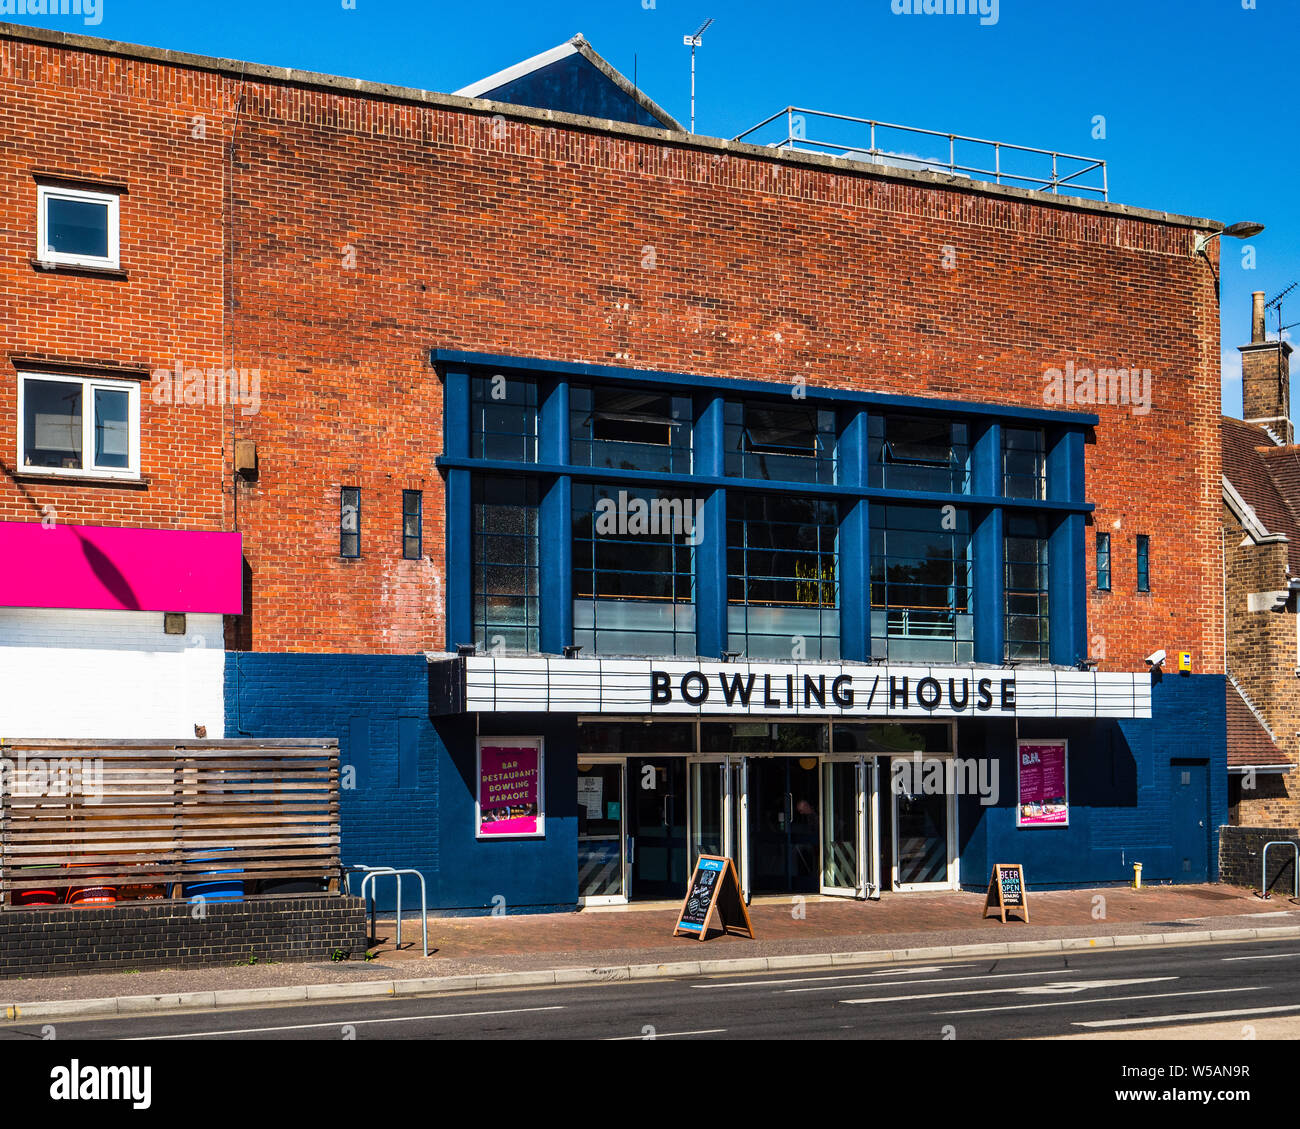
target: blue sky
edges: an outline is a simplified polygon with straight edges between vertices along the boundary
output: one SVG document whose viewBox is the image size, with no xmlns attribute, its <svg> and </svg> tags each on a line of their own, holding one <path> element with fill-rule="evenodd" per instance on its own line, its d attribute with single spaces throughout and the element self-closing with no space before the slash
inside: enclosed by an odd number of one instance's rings
<svg viewBox="0 0 1300 1129">
<path fill-rule="evenodd" d="M 149 45 L 449 91 L 583 33 L 603 55 L 682 121 L 689 118 L 689 51 L 681 41 L 708 16 L 717 18 L 698 56 L 697 131 L 729 138 L 789 104 L 1098 157 L 1108 162 L 1112 201 L 1222 220 L 1258 219 L 1269 229 L 1253 240 L 1256 269 L 1244 269 L 1241 242 L 1223 240 L 1224 409 L 1240 413 L 1238 345 L 1249 339 L 1249 292 L 1262 289 L 1271 297 L 1300 276 L 1300 211 L 1295 204 L 1298 152 L 1289 135 L 1295 102 L 1289 60 L 1300 29 L 1298 0 L 997 0 L 997 21 L 984 24 L 978 16 L 895 15 L 903 0 L 831 0 L 797 3 L 758 0 L 499 0 L 498 4 L 443 5 L 424 0 L 188 0 L 102 0 L 101 23 L 86 27 L 81 16 L 3 16 L 9 20 Z M 1106 138 L 1093 138 L 1095 116 L 1105 116 Z M 1285 317 L 1300 322 L 1299 289 Z"/>
</svg>

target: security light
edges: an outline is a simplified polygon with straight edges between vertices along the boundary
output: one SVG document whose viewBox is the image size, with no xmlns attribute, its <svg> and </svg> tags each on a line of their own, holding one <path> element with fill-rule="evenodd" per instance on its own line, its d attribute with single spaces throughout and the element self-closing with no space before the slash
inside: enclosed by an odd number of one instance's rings
<svg viewBox="0 0 1300 1129">
<path fill-rule="evenodd" d="M 1200 255 L 1206 255 L 1209 244 L 1215 239 L 1225 235 L 1231 238 L 1242 239 L 1252 238 L 1265 230 L 1265 225 L 1256 222 L 1246 221 L 1241 221 L 1230 225 L 1218 231 L 1205 236 L 1198 236 L 1193 251 L 1193 257 Z"/>
</svg>

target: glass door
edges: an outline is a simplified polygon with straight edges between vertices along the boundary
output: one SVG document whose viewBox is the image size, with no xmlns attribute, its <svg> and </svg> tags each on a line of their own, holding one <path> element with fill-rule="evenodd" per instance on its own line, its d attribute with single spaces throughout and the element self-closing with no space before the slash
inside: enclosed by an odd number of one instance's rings
<svg viewBox="0 0 1300 1129">
<path fill-rule="evenodd" d="M 749 763 L 747 757 L 728 758 L 727 765 L 731 788 L 728 812 L 729 835 L 728 848 L 739 873 L 742 893 L 747 905 L 751 897 L 749 856 L 748 791 Z"/>
<path fill-rule="evenodd" d="M 623 763 L 593 763 L 578 764 L 577 789 L 578 836 L 578 900 L 583 905 L 616 904 L 627 901 L 625 854 L 625 776 Z"/>
<path fill-rule="evenodd" d="M 716 761 L 704 762 L 697 761 L 690 764 L 690 866 L 692 870 L 701 855 L 728 855 L 728 841 L 729 779 L 725 762 Z"/>
<path fill-rule="evenodd" d="M 687 819 L 687 761 L 683 758 L 629 758 L 627 762 L 628 821 L 627 832 L 629 883 L 628 896 L 637 899 L 679 899 L 683 897 L 691 870 L 688 861 Z"/>
<path fill-rule="evenodd" d="M 866 894 L 867 870 L 866 835 L 867 831 L 867 785 L 865 760 L 860 758 L 849 761 L 823 761 L 821 767 L 822 799 L 822 857 L 821 890 L 823 894 L 863 898 Z"/>
<path fill-rule="evenodd" d="M 819 891 L 820 837 L 818 770 L 819 762 L 817 757 L 758 757 L 749 759 L 749 859 L 750 879 L 755 893 L 815 893 Z"/>
<path fill-rule="evenodd" d="M 955 887 L 955 872 L 952 831 L 955 825 L 954 797 L 943 794 L 919 795 L 895 793 L 893 797 L 893 889 L 902 891 L 932 889 L 951 889 Z"/>
</svg>

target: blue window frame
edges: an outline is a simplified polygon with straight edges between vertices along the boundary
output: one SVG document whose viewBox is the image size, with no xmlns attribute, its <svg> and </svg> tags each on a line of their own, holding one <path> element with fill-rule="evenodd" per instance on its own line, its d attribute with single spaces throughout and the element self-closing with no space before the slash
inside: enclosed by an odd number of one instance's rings
<svg viewBox="0 0 1300 1129">
<path fill-rule="evenodd" d="M 954 507 L 887 505 L 872 507 L 871 610 L 872 657 L 902 662 L 965 662 L 974 661 L 974 623 L 971 604 L 973 566 L 969 512 Z"/>
<path fill-rule="evenodd" d="M 1103 591 L 1109 591 L 1111 587 L 1111 558 L 1110 533 L 1096 533 L 1096 555 L 1097 589 Z"/>
<path fill-rule="evenodd" d="M 473 482 L 473 621 L 475 641 L 481 651 L 537 652 L 539 648 L 539 535 L 538 485 L 533 479 L 482 476 Z"/>
<path fill-rule="evenodd" d="M 870 486 L 898 490 L 968 494 L 970 485 L 970 454 L 968 424 L 936 416 L 872 414 L 869 418 L 868 461 Z"/>
<path fill-rule="evenodd" d="M 725 472 L 728 476 L 780 481 L 834 484 L 836 477 L 835 411 L 809 405 L 806 401 L 784 404 L 779 402 L 733 401 L 725 404 Z"/>
<path fill-rule="evenodd" d="M 573 639 L 589 654 L 696 656 L 695 543 L 702 532 L 696 500 L 690 493 L 642 487 L 575 483 L 573 487 L 572 542 Z"/>
<path fill-rule="evenodd" d="M 1040 515 L 1010 512 L 1005 515 L 1005 658 L 1010 661 L 1048 662 L 1050 657 L 1049 642 L 1048 540 L 1045 519 Z"/>
<path fill-rule="evenodd" d="M 361 554 L 360 548 L 361 526 L 361 490 L 356 487 L 340 487 L 340 556 L 344 558 L 359 558 Z"/>
<path fill-rule="evenodd" d="M 471 456 L 477 458 L 535 463 L 537 457 L 538 397 L 536 380 L 498 375 L 473 377 L 471 384 Z"/>
<path fill-rule="evenodd" d="M 675 396 L 652 390 L 641 390 L 601 385 L 595 386 L 573 385 L 570 391 L 571 438 L 570 445 L 572 462 L 578 466 L 686 474 L 691 473 L 692 403 L 690 396 Z"/>
<path fill-rule="evenodd" d="M 404 490 L 402 495 L 403 507 L 403 525 L 402 529 L 403 545 L 403 559 L 418 560 L 422 558 L 422 492 L 417 490 Z"/>
<path fill-rule="evenodd" d="M 1003 426 L 1002 431 L 1003 457 L 1003 493 L 1008 498 L 1040 500 L 1046 498 L 1046 443 L 1044 429 L 1011 427 Z"/>
<path fill-rule="evenodd" d="M 727 545 L 728 583 L 728 646 L 751 658 L 833 660 L 840 657 L 840 632 L 838 546 L 838 506 L 833 502 L 779 494 L 732 494 L 728 500 Z"/>
<path fill-rule="evenodd" d="M 1137 591 L 1150 592 L 1149 547 L 1149 535 L 1137 535 L 1136 540 L 1137 570 Z"/>
</svg>

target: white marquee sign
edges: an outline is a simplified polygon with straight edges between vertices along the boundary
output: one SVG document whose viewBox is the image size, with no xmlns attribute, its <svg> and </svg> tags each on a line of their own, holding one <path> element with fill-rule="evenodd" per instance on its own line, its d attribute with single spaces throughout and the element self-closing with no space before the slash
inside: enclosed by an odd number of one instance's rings
<svg viewBox="0 0 1300 1129">
<path fill-rule="evenodd" d="M 841 663 L 700 662 L 650 659 L 579 659 L 475 656 L 465 659 L 465 709 L 469 712 L 539 712 L 673 716 L 766 716 L 908 718 L 1150 718 L 1151 712 L 1150 675 L 970 666 L 893 666 Z"/>
</svg>

